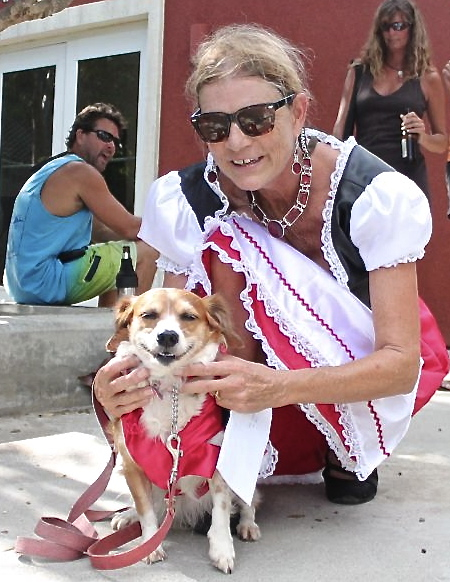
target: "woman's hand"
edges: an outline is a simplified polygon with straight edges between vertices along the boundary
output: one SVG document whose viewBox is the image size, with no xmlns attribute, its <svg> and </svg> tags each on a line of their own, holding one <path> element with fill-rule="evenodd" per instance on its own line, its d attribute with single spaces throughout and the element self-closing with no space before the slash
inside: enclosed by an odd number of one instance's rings
<svg viewBox="0 0 450 582">
<path fill-rule="evenodd" d="M 414 112 L 410 112 L 400 116 L 402 121 L 401 128 L 403 130 L 405 129 L 409 133 L 418 134 L 418 141 L 420 144 L 421 135 L 426 134 L 426 129 L 424 121 Z"/>
<path fill-rule="evenodd" d="M 95 395 L 100 403 L 110 416 L 118 418 L 125 414 L 148 404 L 154 395 L 154 391 L 150 386 L 148 382 L 149 376 L 149 371 L 143 367 L 137 367 L 140 362 L 135 356 L 130 356 L 123 358 L 115 357 L 102 367 L 98 371 L 94 380 L 93 387 Z"/>
<path fill-rule="evenodd" d="M 219 361 L 205 364 L 194 364 L 184 367 L 180 372 L 188 381 L 183 384 L 182 392 L 191 394 L 204 393 L 209 393 L 215 397 L 218 404 L 225 408 L 244 413 L 253 413 L 269 408 L 281 406 L 289 402 L 283 402 L 284 392 L 282 377 L 285 372 L 272 369 L 264 365 L 250 362 L 230 355 L 219 355 Z"/>
</svg>

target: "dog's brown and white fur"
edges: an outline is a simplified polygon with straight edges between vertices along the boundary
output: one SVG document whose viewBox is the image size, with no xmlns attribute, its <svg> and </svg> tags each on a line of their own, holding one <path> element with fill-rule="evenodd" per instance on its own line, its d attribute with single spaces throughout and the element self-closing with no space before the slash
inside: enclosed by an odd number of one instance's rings
<svg viewBox="0 0 450 582">
<path fill-rule="evenodd" d="M 221 344 L 226 344 L 232 333 L 229 316 L 219 295 L 202 298 L 185 290 L 160 288 L 151 290 L 137 297 L 123 298 L 118 302 L 116 309 L 116 339 L 128 331 L 129 341 L 122 341 L 117 350 L 118 354 L 135 354 L 151 372 L 151 378 L 159 381 L 158 393 L 144 409 L 141 419 L 149 435 L 154 438 L 161 438 L 164 443 L 171 432 L 172 420 L 171 394 L 174 383 L 181 381 L 173 372 L 188 363 L 213 361 Z M 213 516 L 208 534 L 210 559 L 216 567 L 226 573 L 233 571 L 235 554 L 230 529 L 230 516 L 236 506 L 240 508 L 240 519 L 237 531 L 241 539 L 252 541 L 260 538 L 259 528 L 255 522 L 255 499 L 250 507 L 235 496 L 216 470 L 209 482 L 209 492 L 198 499 L 195 493 L 203 478 L 195 476 L 180 477 L 177 486 L 183 494 L 176 500 L 176 520 L 193 525 L 199 516 L 208 510 Z M 140 521 L 144 541 L 151 538 L 155 533 L 165 507 L 163 499 L 166 492 L 150 483 L 144 473 L 135 463 L 126 449 L 120 421 L 114 421 L 113 432 L 116 445 L 122 457 L 125 477 L 134 501 L 135 509 L 115 515 L 112 524 L 116 530 L 134 521 Z M 179 393 L 178 412 L 178 428 L 180 432 L 192 417 L 200 413 L 206 396 Z M 167 556 L 161 544 L 147 559 L 147 564 L 162 560 Z"/>
</svg>

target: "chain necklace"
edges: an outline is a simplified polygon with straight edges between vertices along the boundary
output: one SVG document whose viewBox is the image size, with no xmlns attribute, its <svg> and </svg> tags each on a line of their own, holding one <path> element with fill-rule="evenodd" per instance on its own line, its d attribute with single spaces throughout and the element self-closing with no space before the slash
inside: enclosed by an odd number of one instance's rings
<svg viewBox="0 0 450 582">
<path fill-rule="evenodd" d="M 256 201 L 254 191 L 248 191 L 249 203 L 252 210 L 260 222 L 264 225 L 271 236 L 279 240 L 284 237 L 286 228 L 291 227 L 300 217 L 303 213 L 307 205 L 310 193 L 312 170 L 311 160 L 307 146 L 305 132 L 303 128 L 300 137 L 300 146 L 302 153 L 302 163 L 300 169 L 300 178 L 299 187 L 295 203 L 281 219 L 269 219 Z"/>
<path fill-rule="evenodd" d="M 392 70 L 396 71 L 398 76 L 399 80 L 403 80 L 404 72 L 402 69 L 398 69 L 387 63 L 385 63 L 386 66 Z"/>
</svg>

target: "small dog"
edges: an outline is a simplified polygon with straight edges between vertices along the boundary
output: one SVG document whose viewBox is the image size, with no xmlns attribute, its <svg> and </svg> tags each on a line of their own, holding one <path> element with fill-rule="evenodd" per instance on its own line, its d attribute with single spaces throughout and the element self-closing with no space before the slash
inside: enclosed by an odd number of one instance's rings
<svg viewBox="0 0 450 582">
<path fill-rule="evenodd" d="M 215 468 L 218 452 L 223 436 L 221 410 L 210 395 L 191 395 L 178 393 L 180 377 L 174 375 L 174 371 L 189 363 L 214 361 L 220 345 L 227 345 L 233 335 L 229 318 L 223 301 L 218 295 L 202 298 L 186 290 L 157 288 L 136 297 L 123 297 L 116 306 L 116 332 L 106 349 L 113 349 L 113 344 L 128 335 L 128 341 L 122 341 L 116 350 L 118 355 L 135 354 L 150 371 L 156 397 L 128 423 L 129 414 L 113 422 L 114 441 L 123 461 L 124 474 L 136 508 L 116 515 L 112 522 L 113 529 L 119 529 L 135 521 L 140 521 L 144 541 L 150 539 L 155 533 L 165 508 L 164 499 L 173 458 L 167 451 L 174 453 L 174 429 L 179 432 L 180 468 L 182 475 L 177 481 L 176 522 L 192 526 L 206 512 L 211 513 L 211 526 L 208 532 L 210 558 L 214 566 L 225 573 L 233 571 L 235 554 L 230 527 L 230 515 L 239 507 L 240 516 L 237 532 L 240 538 L 249 542 L 260 539 L 260 530 L 255 522 L 256 492 L 251 506 L 247 505 L 233 493 Z M 189 450 L 184 450 L 188 431 L 203 415 L 216 417 L 209 434 L 196 452 L 203 462 L 208 456 L 212 458 L 211 478 L 202 476 L 201 472 L 189 472 L 192 468 Z M 145 559 L 148 564 L 167 558 L 161 544 Z M 143 451 L 151 463 L 139 463 L 139 451 Z M 208 491 L 199 496 L 200 486 L 208 484 Z M 131 437 L 125 438 L 127 426 L 131 428 Z M 159 452 L 147 451 L 153 444 Z M 159 461 L 160 455 L 165 456 L 165 462 Z M 164 472 L 154 468 L 164 466 Z M 191 428 L 194 439 L 197 431 Z M 174 419 L 174 406 L 177 413 Z"/>
</svg>

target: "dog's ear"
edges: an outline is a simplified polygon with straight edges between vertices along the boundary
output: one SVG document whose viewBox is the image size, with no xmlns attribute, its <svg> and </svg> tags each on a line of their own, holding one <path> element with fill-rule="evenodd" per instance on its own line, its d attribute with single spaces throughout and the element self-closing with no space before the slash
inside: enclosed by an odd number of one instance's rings
<svg viewBox="0 0 450 582">
<path fill-rule="evenodd" d="M 108 340 L 105 347 L 107 352 L 115 354 L 119 345 L 123 341 L 128 341 L 129 337 L 128 326 L 123 328 L 117 329 L 114 333 Z"/>
<path fill-rule="evenodd" d="M 135 296 L 129 296 L 125 295 L 117 301 L 114 310 L 115 314 L 115 318 L 116 328 L 118 329 L 127 327 L 131 321 L 133 313 L 133 309 L 136 298 Z"/>
<path fill-rule="evenodd" d="M 128 326 L 132 318 L 133 308 L 135 297 L 128 296 L 124 296 L 119 299 L 114 308 L 115 316 L 115 332 L 109 339 L 106 344 L 106 351 L 112 353 L 116 352 L 119 344 L 123 341 L 127 341 L 129 339 Z"/>
<path fill-rule="evenodd" d="M 219 329 L 224 337 L 224 340 L 227 347 L 231 343 L 237 345 L 242 343 L 240 338 L 234 331 L 230 314 L 230 311 L 225 301 L 222 296 L 216 293 L 216 294 L 202 298 L 206 305 L 208 320 L 211 326 L 215 329 Z"/>
</svg>

